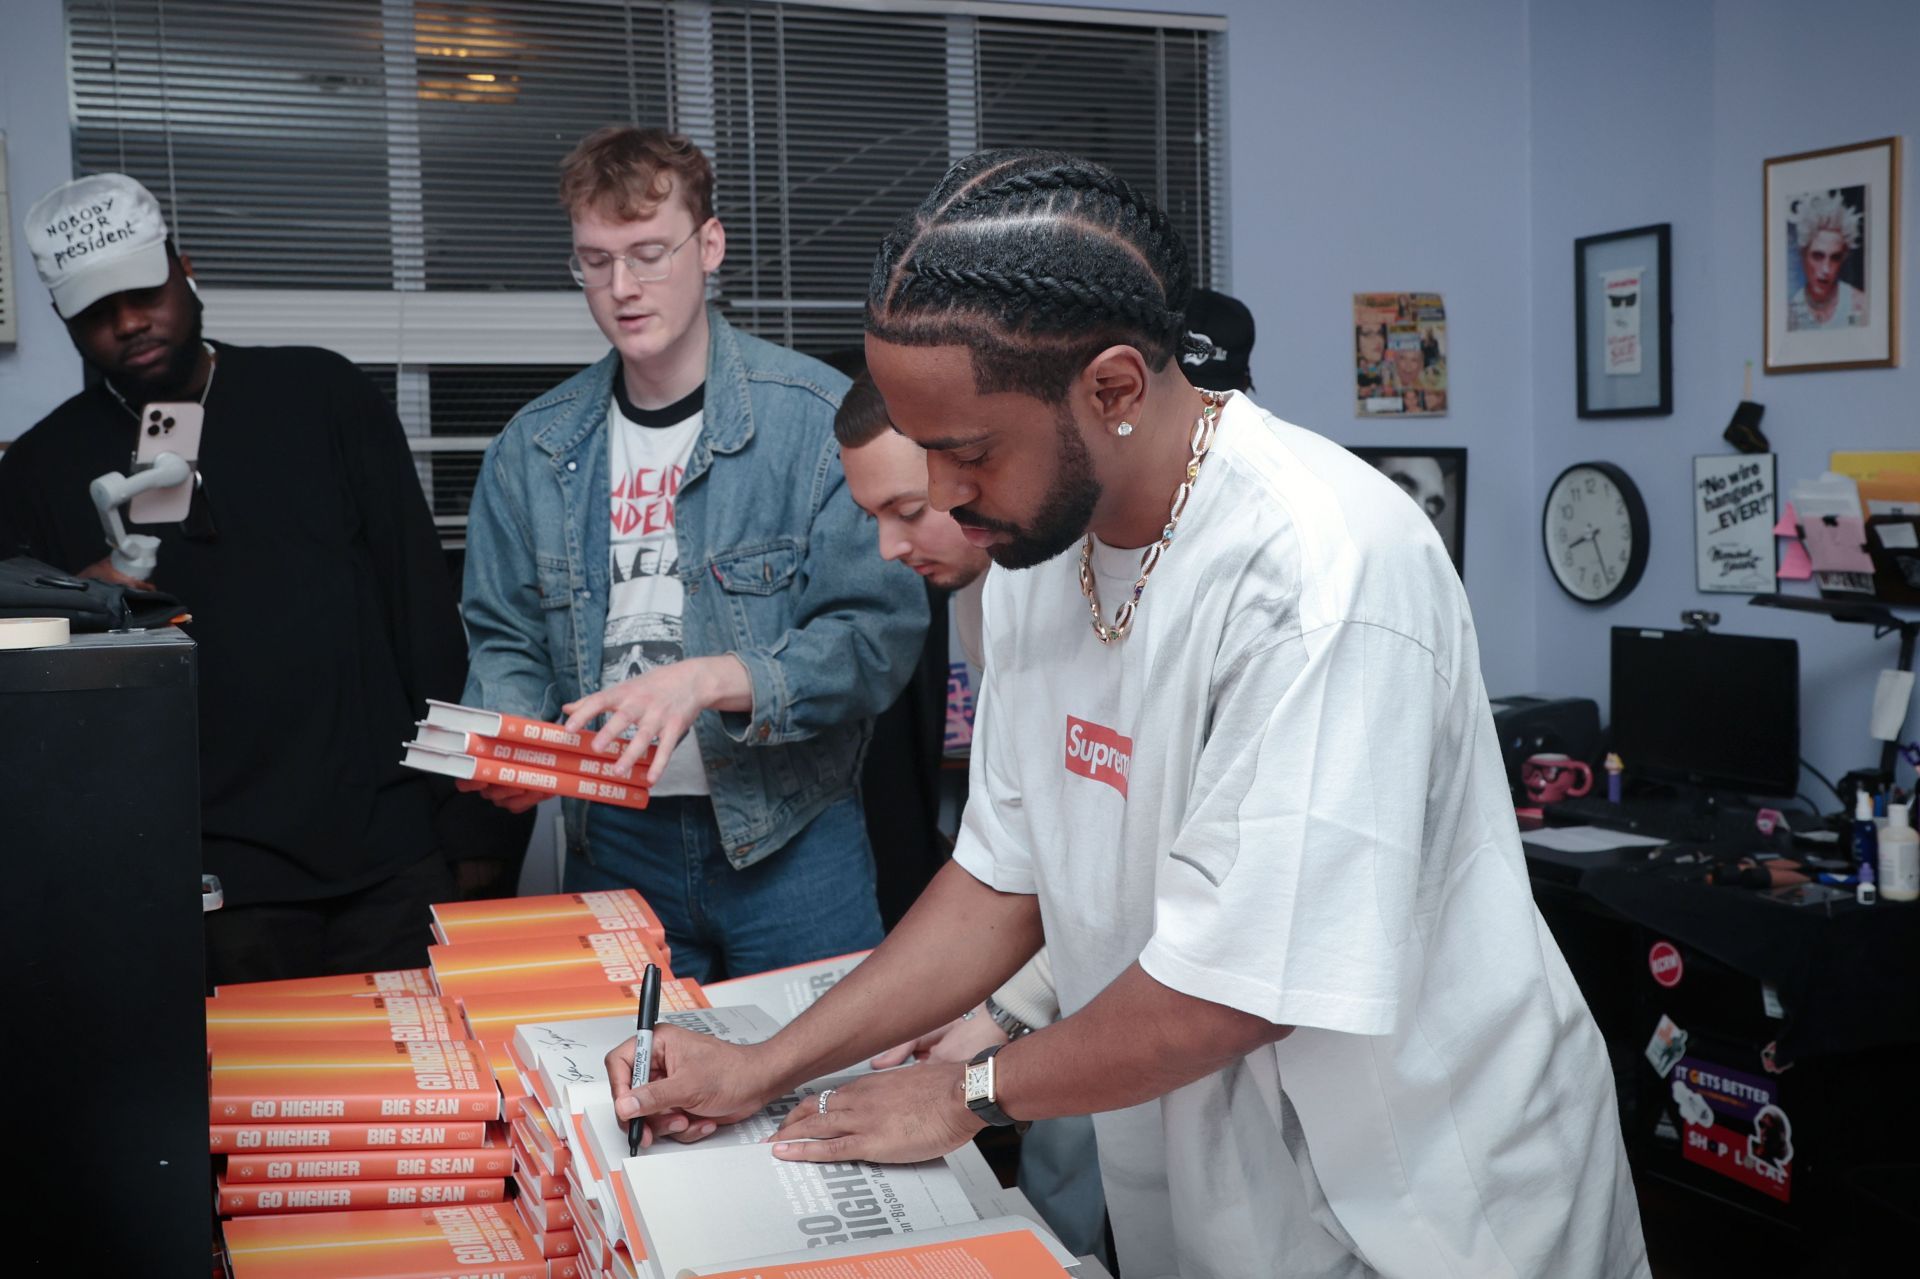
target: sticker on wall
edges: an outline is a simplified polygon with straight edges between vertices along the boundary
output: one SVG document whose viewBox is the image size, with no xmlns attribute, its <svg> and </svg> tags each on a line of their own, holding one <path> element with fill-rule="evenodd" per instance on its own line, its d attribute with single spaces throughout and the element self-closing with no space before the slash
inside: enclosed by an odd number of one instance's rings
<svg viewBox="0 0 1920 1279">
<path fill-rule="evenodd" d="M 1649 966 L 1652 977 L 1661 987 L 1672 988 L 1680 984 L 1683 976 L 1683 963 L 1680 951 L 1670 942 L 1662 940 L 1655 943 L 1649 953 Z"/>
<path fill-rule="evenodd" d="M 1657 1075 L 1664 1078 L 1671 1072 L 1675 1064 L 1684 1056 L 1688 1040 L 1687 1032 L 1681 1029 L 1667 1016 L 1663 1013 L 1645 1052 Z"/>
<path fill-rule="evenodd" d="M 1674 1070 L 1670 1092 L 1685 1129 L 1682 1154 L 1688 1161 L 1785 1203 L 1790 1200 L 1793 1150 L 1791 1122 L 1779 1104 L 1778 1085 L 1766 1078 L 1738 1071 L 1701 1058 L 1683 1057 Z"/>
<path fill-rule="evenodd" d="M 1699 591 L 1750 594 L 1769 594 L 1777 590 L 1775 560 L 1775 457 L 1771 454 L 1697 455 L 1693 460 L 1694 505 L 1696 528 L 1696 584 Z"/>
</svg>

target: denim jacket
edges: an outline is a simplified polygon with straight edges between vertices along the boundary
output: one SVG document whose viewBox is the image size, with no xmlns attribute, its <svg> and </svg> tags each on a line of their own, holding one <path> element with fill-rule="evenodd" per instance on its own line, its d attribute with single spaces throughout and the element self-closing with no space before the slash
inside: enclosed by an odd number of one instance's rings
<svg viewBox="0 0 1920 1279">
<path fill-rule="evenodd" d="M 923 585 L 902 565 L 883 562 L 847 488 L 830 426 L 847 378 L 810 358 L 737 331 L 712 310 L 704 415 L 677 497 L 678 574 L 685 588 L 682 641 L 686 657 L 736 653 L 752 677 L 751 713 L 704 712 L 680 750 L 699 744 L 722 842 L 736 868 L 750 865 L 782 847 L 828 805 L 852 793 L 874 715 L 895 700 L 917 662 L 929 620 Z M 545 719 L 557 718 L 559 707 L 599 688 L 609 590 L 609 403 L 619 355 L 614 352 L 522 408 L 487 451 L 471 504 L 462 610 L 472 648 L 465 703 Z M 563 802 L 570 849 L 586 853 L 584 801 Z"/>
</svg>

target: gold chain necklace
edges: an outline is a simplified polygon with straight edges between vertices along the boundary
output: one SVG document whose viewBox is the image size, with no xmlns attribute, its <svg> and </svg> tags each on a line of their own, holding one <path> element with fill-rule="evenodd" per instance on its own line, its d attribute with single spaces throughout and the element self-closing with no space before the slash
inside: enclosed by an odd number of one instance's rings
<svg viewBox="0 0 1920 1279">
<path fill-rule="evenodd" d="M 1203 408 L 1194 425 L 1190 443 L 1191 455 L 1172 500 L 1168 519 L 1159 538 L 1147 548 L 1142 557 L 1139 576 L 1109 625 L 1102 616 L 1091 562 L 1093 540 L 1090 531 L 1084 541 L 1079 567 L 1080 587 L 1088 602 L 1094 632 L 1103 645 L 1111 645 L 1126 636 L 1148 581 L 1170 544 L 1187 505 L 1202 461 L 1211 448 L 1221 409 L 1232 393 L 1202 390 Z"/>
</svg>

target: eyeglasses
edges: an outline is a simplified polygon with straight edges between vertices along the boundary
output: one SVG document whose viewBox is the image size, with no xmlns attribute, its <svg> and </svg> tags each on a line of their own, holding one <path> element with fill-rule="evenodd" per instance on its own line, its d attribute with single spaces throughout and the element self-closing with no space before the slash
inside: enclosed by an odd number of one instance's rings
<svg viewBox="0 0 1920 1279">
<path fill-rule="evenodd" d="M 632 281 L 643 283 L 663 281 L 670 277 L 674 255 L 695 237 L 703 227 L 703 223 L 672 247 L 656 244 L 644 244 L 625 254 L 614 254 L 599 250 L 575 251 L 569 258 L 569 268 L 574 281 L 583 288 L 602 288 L 612 284 L 616 262 L 624 262 Z"/>
</svg>

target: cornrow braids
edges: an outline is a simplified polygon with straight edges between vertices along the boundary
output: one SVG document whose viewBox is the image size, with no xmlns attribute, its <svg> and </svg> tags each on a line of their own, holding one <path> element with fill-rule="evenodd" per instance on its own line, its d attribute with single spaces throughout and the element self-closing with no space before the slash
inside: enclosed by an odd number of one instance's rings
<svg viewBox="0 0 1920 1279">
<path fill-rule="evenodd" d="M 931 194 L 886 237 L 870 278 L 866 329 L 883 340 L 909 345 L 966 345 L 971 351 L 976 384 L 981 393 L 1015 389 L 1058 404 L 1092 356 L 1112 344 L 1134 345 L 1157 372 L 1184 343 L 1184 313 L 1193 288 L 1187 246 L 1165 213 L 1118 175 L 1090 161 L 1053 150 L 1007 149 L 976 153 L 954 165 Z"/>
</svg>

